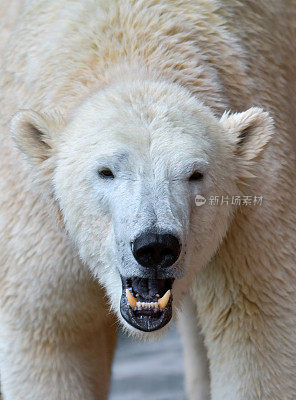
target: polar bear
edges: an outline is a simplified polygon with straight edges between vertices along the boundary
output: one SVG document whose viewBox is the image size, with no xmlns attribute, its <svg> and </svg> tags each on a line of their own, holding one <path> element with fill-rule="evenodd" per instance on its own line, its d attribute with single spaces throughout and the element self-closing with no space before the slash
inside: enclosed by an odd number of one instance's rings
<svg viewBox="0 0 296 400">
<path fill-rule="evenodd" d="M 296 11 L 292 0 L 248 1 L 131 0 L 33 1 L 20 0 L 1 5 L 1 15 L 10 15 L 2 28 L 1 105 L 1 270 L 0 376 L 4 400 L 71 399 L 99 400 L 107 397 L 111 362 L 116 340 L 116 318 L 132 334 L 142 339 L 153 338 L 165 331 L 174 315 L 179 315 L 179 324 L 184 336 L 188 397 L 192 400 L 205 400 L 210 395 L 203 365 L 199 358 L 202 331 L 210 364 L 212 400 L 290 400 L 295 398 L 296 323 L 295 300 L 295 173 L 296 137 L 294 133 L 295 68 L 294 25 Z M 231 201 L 232 197 L 246 199 L 244 204 Z M 263 198 L 260 206 L 249 199 Z M 224 199 L 216 206 L 210 199 Z M 203 205 L 195 203 L 197 198 L 205 200 Z"/>
</svg>

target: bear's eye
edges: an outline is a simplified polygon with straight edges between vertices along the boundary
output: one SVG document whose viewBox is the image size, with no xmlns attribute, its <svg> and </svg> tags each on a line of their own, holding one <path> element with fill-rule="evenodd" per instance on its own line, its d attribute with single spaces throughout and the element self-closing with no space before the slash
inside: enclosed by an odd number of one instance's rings
<svg viewBox="0 0 296 400">
<path fill-rule="evenodd" d="M 194 171 L 192 175 L 190 176 L 189 181 L 200 181 L 202 180 L 204 176 L 201 172 L 197 171 Z"/>
<path fill-rule="evenodd" d="M 99 169 L 98 173 L 101 178 L 106 179 L 114 179 L 115 177 L 112 171 L 108 168 L 104 168 L 100 170 Z"/>
</svg>

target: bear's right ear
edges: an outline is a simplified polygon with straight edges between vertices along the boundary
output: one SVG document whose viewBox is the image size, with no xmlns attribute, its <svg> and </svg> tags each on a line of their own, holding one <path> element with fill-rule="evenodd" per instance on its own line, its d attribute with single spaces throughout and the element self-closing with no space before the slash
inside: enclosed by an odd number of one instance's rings
<svg viewBox="0 0 296 400">
<path fill-rule="evenodd" d="M 233 140 L 235 144 L 235 153 L 239 158 L 245 162 L 252 162 L 258 159 L 269 143 L 274 132 L 274 124 L 273 120 L 268 113 L 257 107 L 252 107 L 246 111 L 232 114 L 225 113 L 220 120 L 224 128 Z"/>
<path fill-rule="evenodd" d="M 13 117 L 10 124 L 10 130 L 14 141 L 19 149 L 27 156 L 31 163 L 35 165 L 40 163 L 48 158 L 52 151 L 52 141 L 49 132 L 49 123 L 44 116 L 31 110 L 23 110 L 17 112 Z"/>
</svg>

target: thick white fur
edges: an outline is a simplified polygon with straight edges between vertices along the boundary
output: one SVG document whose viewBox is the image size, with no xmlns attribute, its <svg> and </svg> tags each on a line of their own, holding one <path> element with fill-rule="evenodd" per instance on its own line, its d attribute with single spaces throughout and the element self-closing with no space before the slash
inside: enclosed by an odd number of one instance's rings
<svg viewBox="0 0 296 400">
<path fill-rule="evenodd" d="M 115 321 L 109 314 L 99 282 L 105 287 L 112 309 L 119 315 L 120 281 L 119 272 L 129 274 L 144 273 L 128 251 L 129 242 L 143 230 L 154 224 L 163 229 L 174 230 L 182 240 L 183 250 L 179 261 L 168 273 L 177 277 L 173 289 L 175 309 L 179 308 L 190 286 L 194 304 L 187 307 L 197 308 L 210 363 L 212 400 L 291 400 L 295 398 L 296 323 L 295 300 L 295 147 L 295 50 L 293 45 L 296 11 L 292 0 L 249 1 L 181 0 L 97 1 L 32 0 L 11 2 L 10 12 L 5 1 L 0 2 L 0 14 L 10 17 L 3 23 L 1 85 L 1 193 L 0 274 L 1 282 L 0 373 L 4 399 L 106 399 L 111 359 L 115 341 Z M 243 194 L 265 196 L 262 207 L 194 207 L 194 198 L 197 193 L 205 196 Z M 200 400 L 202 390 L 193 387 L 201 375 L 195 354 L 189 362 L 188 392 L 191 400 Z M 116 184 L 100 181 L 96 171 L 106 163 L 117 172 Z M 204 172 L 205 180 L 190 186 L 187 179 L 195 167 Z M 276 122 L 274 136 L 272 118 L 254 105 L 268 110 Z M 183 332 L 198 334 L 192 323 Z M 184 344 L 195 343 L 199 347 L 198 339 L 190 338 Z M 11 125 L 12 141 L 7 127 L 14 113 Z M 145 338 L 156 335 L 142 335 L 134 330 L 134 334 Z M 181 326 L 187 322 L 183 314 Z M 15 144 L 25 155 L 15 150 Z"/>
<path fill-rule="evenodd" d="M 196 305 L 191 298 L 189 294 L 184 297 L 182 308 L 178 316 L 178 327 L 182 336 L 184 352 L 186 374 L 185 376 L 187 393 L 189 399 L 198 400 L 210 400 L 210 387 L 209 364 L 206 349 L 204 343 L 204 338 L 202 334 L 200 326 L 198 322 Z"/>
</svg>

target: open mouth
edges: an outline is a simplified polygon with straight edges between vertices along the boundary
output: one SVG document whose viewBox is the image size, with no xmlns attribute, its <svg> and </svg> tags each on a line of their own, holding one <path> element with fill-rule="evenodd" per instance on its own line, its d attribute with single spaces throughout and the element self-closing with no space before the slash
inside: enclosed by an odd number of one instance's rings
<svg viewBox="0 0 296 400">
<path fill-rule="evenodd" d="M 172 316 L 172 295 L 171 291 L 174 278 L 164 279 L 155 279 L 135 277 L 127 278 L 121 277 L 122 281 L 122 293 L 120 305 L 120 311 L 123 318 L 132 326 L 144 332 L 149 332 L 160 329 L 168 323 Z"/>
</svg>

